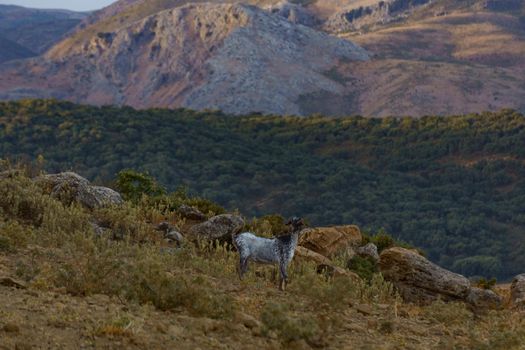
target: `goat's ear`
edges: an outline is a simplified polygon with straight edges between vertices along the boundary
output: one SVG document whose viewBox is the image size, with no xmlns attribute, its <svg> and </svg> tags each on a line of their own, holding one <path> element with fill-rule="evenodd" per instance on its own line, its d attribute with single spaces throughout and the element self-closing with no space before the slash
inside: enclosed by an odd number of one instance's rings
<svg viewBox="0 0 525 350">
<path fill-rule="evenodd" d="M 285 225 L 291 225 L 292 223 L 292 219 L 290 219 L 286 221 Z"/>
</svg>

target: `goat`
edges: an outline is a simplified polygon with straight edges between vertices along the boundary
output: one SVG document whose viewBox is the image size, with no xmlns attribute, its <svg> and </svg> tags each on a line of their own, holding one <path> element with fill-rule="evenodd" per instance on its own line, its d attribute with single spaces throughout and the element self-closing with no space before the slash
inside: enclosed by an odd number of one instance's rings
<svg viewBox="0 0 525 350">
<path fill-rule="evenodd" d="M 298 242 L 299 234 L 304 224 L 302 219 L 297 217 L 293 217 L 285 224 L 291 227 L 291 234 L 281 236 L 270 239 L 256 236 L 250 232 L 246 232 L 234 235 L 232 240 L 239 253 L 239 277 L 242 281 L 244 275 L 248 269 L 248 263 L 250 260 L 257 263 L 268 264 L 278 264 L 280 275 L 279 289 L 284 291 L 288 281 L 287 268 L 293 258 Z"/>
</svg>

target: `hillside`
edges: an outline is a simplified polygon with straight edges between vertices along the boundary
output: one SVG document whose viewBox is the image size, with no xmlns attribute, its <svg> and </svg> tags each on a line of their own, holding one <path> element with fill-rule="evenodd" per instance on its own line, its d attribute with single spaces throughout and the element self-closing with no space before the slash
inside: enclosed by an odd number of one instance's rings
<svg viewBox="0 0 525 350">
<path fill-rule="evenodd" d="M 35 56 L 35 53 L 21 46 L 16 43 L 4 38 L 0 36 L 0 63 L 2 63 L 10 60 L 19 59 Z"/>
<path fill-rule="evenodd" d="M 36 56 L 43 53 L 62 38 L 85 18 L 88 14 L 62 10 L 46 10 L 26 8 L 18 6 L 8 5 L 0 5 L 0 36 L 17 44 L 26 50 L 22 52 L 13 49 L 9 49 L 9 55 L 2 52 L 4 57 L 10 56 L 9 59 L 24 58 L 29 57 L 29 52 L 34 53 L 30 56 Z"/>
<path fill-rule="evenodd" d="M 42 154 L 46 170 L 74 169 L 90 179 L 110 183 L 120 169 L 130 168 L 150 173 L 169 189 L 174 190 L 182 185 L 231 209 L 240 208 L 246 216 L 279 213 L 287 216 L 299 213 L 316 225 L 354 223 L 373 233 L 383 228 L 392 235 L 424 249 L 431 260 L 445 267 L 469 276 L 481 275 L 506 279 L 518 273 L 524 264 L 523 228 L 525 224 L 521 206 L 524 196 L 525 120 L 523 115 L 507 110 L 501 112 L 449 117 L 367 119 L 360 117 L 333 119 L 321 117 L 307 118 L 253 115 L 234 117 L 217 112 L 198 113 L 186 110 L 169 110 L 157 109 L 138 111 L 129 108 L 89 107 L 51 101 L 26 101 L 0 104 L 0 157 L 30 161 Z"/>
<path fill-rule="evenodd" d="M 236 274 L 237 253 L 227 244 L 209 241 L 204 237 L 194 240 L 189 232 L 201 223 L 188 221 L 176 210 L 155 205 L 146 194 L 138 204 L 123 200 L 112 189 L 99 187 L 99 194 L 112 193 L 117 196 L 112 202 L 86 208 L 85 197 L 67 197 L 67 193 L 80 195 L 83 186 L 65 188 L 60 181 L 54 187 L 47 182 L 71 176 L 78 181 L 78 176 L 70 173 L 54 175 L 1 166 L 0 179 L 0 301 L 1 306 L 0 333 L 3 347 L 19 349 L 45 346 L 53 348 L 76 349 L 122 348 L 133 349 L 164 349 L 169 346 L 184 349 L 207 348 L 212 349 L 253 348 L 284 349 L 349 348 L 356 349 L 381 348 L 440 349 L 444 347 L 472 349 L 519 349 L 525 338 L 522 311 L 507 303 L 492 310 L 485 305 L 470 305 L 456 300 L 449 303 L 438 301 L 425 305 L 403 302 L 392 284 L 376 271 L 368 282 L 344 268 L 338 268 L 346 274 L 331 277 L 321 274 L 312 261 L 295 258 L 290 268 L 290 283 L 287 292 L 277 290 L 272 267 L 254 265 L 241 282 Z M 180 246 L 165 238 L 155 228 L 160 220 L 167 220 L 185 235 Z M 268 233 L 268 220 L 261 218 L 246 224 L 246 228 L 259 234 Z M 509 289 L 494 288 L 495 292 L 472 287 L 478 293 L 509 299 Z M 403 251 L 396 247 L 382 251 L 380 259 L 386 258 L 388 252 Z M 193 198 L 180 198 L 180 193 L 169 197 L 191 203 Z M 424 258 L 403 250 L 420 260 Z"/>
</svg>

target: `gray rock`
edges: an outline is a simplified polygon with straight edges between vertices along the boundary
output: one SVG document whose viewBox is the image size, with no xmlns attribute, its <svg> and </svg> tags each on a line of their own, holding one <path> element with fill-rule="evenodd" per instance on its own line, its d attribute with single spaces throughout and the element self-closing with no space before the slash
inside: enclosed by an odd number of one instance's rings
<svg viewBox="0 0 525 350">
<path fill-rule="evenodd" d="M 502 307 L 503 301 L 502 297 L 497 294 L 492 290 L 473 287 L 470 291 L 465 301 L 472 306 L 475 311 L 480 311 L 488 309 L 499 309 Z"/>
<path fill-rule="evenodd" d="M 318 22 L 318 21 L 314 14 L 304 7 L 300 5 L 291 3 L 291 2 L 285 0 L 275 4 L 272 4 L 266 8 L 269 12 L 275 15 L 278 15 L 285 18 L 289 21 L 296 24 L 300 24 L 311 27 L 315 26 Z"/>
<path fill-rule="evenodd" d="M 210 240 L 221 239 L 229 239 L 232 235 L 240 232 L 244 226 L 244 220 L 239 215 L 225 214 L 211 217 L 208 221 L 192 226 L 189 231 L 189 235 L 193 238 L 198 238 Z"/>
<path fill-rule="evenodd" d="M 511 293 L 511 301 L 513 306 L 520 308 L 525 309 L 525 274 L 518 275 L 512 280 L 510 289 Z"/>
<path fill-rule="evenodd" d="M 202 221 L 206 220 L 206 215 L 201 212 L 197 209 L 193 207 L 184 204 L 179 207 L 177 211 L 181 216 L 182 217 L 191 220 L 198 221 Z"/>
<path fill-rule="evenodd" d="M 379 261 L 379 257 L 378 250 L 376 245 L 372 243 L 369 243 L 365 245 L 360 247 L 359 247 L 355 250 L 356 254 L 360 256 L 361 257 L 368 257 L 372 259 L 373 261 L 377 262 Z"/>
<path fill-rule="evenodd" d="M 175 230 L 170 230 L 165 236 L 166 240 L 167 238 L 169 242 L 173 242 L 177 243 L 178 246 L 182 244 L 184 240 L 184 239 L 183 235 L 179 232 Z"/>
<path fill-rule="evenodd" d="M 58 199 L 68 205 L 73 202 L 77 202 L 90 209 L 98 208 L 121 204 L 123 201 L 121 196 L 118 192 L 106 187 L 92 186 L 88 180 L 73 172 L 66 172 L 62 173 L 43 175 L 35 178 L 35 181 L 41 185 L 51 196 Z"/>
<path fill-rule="evenodd" d="M 98 223 L 94 222 L 90 222 L 90 224 L 96 236 L 104 236 L 105 234 L 106 233 L 112 231 L 107 228 L 100 226 Z"/>
<path fill-rule="evenodd" d="M 413 251 L 398 247 L 394 247 L 383 251 L 380 256 L 379 265 L 380 270 L 385 279 L 393 283 L 405 301 L 421 304 L 427 304 L 439 298 L 446 301 L 455 300 L 465 300 L 470 292 L 470 281 L 465 277 L 442 268 L 431 262 L 422 256 Z"/>
<path fill-rule="evenodd" d="M 167 234 L 172 227 L 169 222 L 165 221 L 164 222 L 160 222 L 156 227 L 156 230 L 164 232 L 164 234 Z"/>
</svg>

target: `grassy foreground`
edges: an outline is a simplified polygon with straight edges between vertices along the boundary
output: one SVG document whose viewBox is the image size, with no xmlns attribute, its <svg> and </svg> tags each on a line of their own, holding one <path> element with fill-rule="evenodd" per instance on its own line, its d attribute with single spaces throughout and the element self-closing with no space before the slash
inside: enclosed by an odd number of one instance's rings
<svg viewBox="0 0 525 350">
<path fill-rule="evenodd" d="M 122 207 L 88 210 L 75 204 L 65 205 L 49 196 L 22 171 L 0 179 L 0 278 L 9 277 L 20 280 L 25 288 L 15 288 L 0 284 L 0 349 L 58 348 L 120 348 L 143 349 L 168 348 L 191 349 L 287 348 L 380 349 L 517 349 L 525 345 L 525 322 L 521 313 L 505 310 L 476 315 L 462 304 L 436 303 L 426 308 L 403 304 L 390 285 L 378 273 L 368 282 L 353 282 L 346 278 L 328 279 L 316 273 L 315 266 L 303 261 L 294 261 L 291 267 L 289 289 L 285 292 L 277 291 L 274 268 L 261 266 L 252 268 L 245 281 L 239 281 L 236 272 L 237 255 L 228 246 L 209 242 L 186 243 L 179 249 L 163 241 L 162 236 L 153 229 L 155 223 L 166 219 L 182 228 L 185 224 L 170 208 L 143 198 L 136 204 L 126 202 Z M 96 235 L 91 224 L 93 220 L 106 223 L 121 239 Z M 250 225 L 261 235 L 270 223 L 256 218 Z"/>
</svg>

